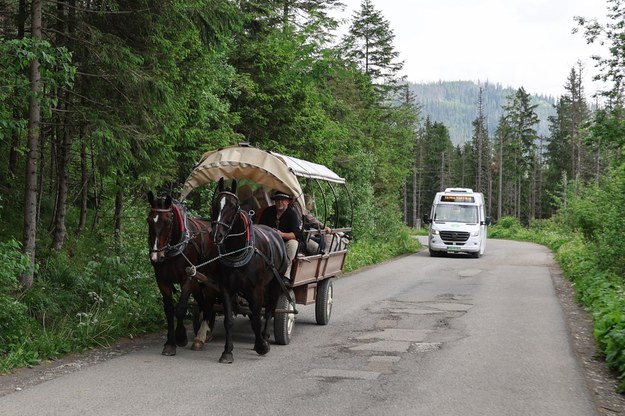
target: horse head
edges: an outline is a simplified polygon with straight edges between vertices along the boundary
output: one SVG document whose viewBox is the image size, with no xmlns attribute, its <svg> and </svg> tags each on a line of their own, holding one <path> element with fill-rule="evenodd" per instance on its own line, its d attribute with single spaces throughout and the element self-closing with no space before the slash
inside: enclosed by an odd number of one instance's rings
<svg viewBox="0 0 625 416">
<path fill-rule="evenodd" d="M 236 191 L 236 180 L 233 180 L 231 188 L 225 188 L 223 176 L 219 181 L 218 186 L 218 193 L 213 202 L 212 209 L 212 236 L 215 244 L 222 244 L 229 235 L 236 220 L 239 216 L 240 210 L 240 204 L 238 198 L 235 193 Z"/>
<path fill-rule="evenodd" d="M 154 194 L 150 191 L 147 195 L 151 208 L 147 218 L 148 228 L 148 243 L 150 250 L 150 261 L 155 264 L 162 262 L 165 258 L 166 252 L 170 245 L 171 238 L 174 231 L 174 226 L 175 214 L 173 200 L 171 196 L 155 198 Z"/>
</svg>

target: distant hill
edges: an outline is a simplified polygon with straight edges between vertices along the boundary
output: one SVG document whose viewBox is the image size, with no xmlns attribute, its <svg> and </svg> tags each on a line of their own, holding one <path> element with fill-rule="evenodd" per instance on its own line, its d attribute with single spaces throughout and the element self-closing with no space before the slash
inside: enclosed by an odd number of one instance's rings
<svg viewBox="0 0 625 416">
<path fill-rule="evenodd" d="M 472 122 L 477 118 L 477 104 L 480 85 L 483 89 L 484 114 L 486 118 L 489 134 L 492 138 L 503 112 L 502 107 L 507 104 L 507 97 L 515 93 L 516 89 L 508 87 L 504 88 L 500 84 L 483 83 L 479 84 L 472 81 L 440 81 L 429 83 L 409 83 L 411 90 L 416 96 L 416 100 L 422 107 L 422 119 L 429 116 L 431 120 L 441 122 L 448 127 L 451 139 L 455 145 L 463 143 L 471 138 L 473 134 Z M 556 102 L 555 97 L 540 95 L 532 95 L 533 103 L 538 105 L 536 112 L 541 121 L 537 128 L 538 133 L 545 136 L 549 135 L 548 124 L 548 117 L 555 114 L 553 106 Z"/>
</svg>

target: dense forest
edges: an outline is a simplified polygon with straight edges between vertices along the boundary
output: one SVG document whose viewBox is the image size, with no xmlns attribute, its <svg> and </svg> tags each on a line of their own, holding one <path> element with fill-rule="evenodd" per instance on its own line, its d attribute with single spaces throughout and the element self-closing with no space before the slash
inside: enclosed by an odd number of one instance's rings
<svg viewBox="0 0 625 416">
<path fill-rule="evenodd" d="M 625 325 L 622 277 L 625 272 L 622 243 L 625 122 L 623 95 L 625 36 L 622 26 L 625 6 L 621 0 L 606 0 L 609 5 L 606 22 L 578 18 L 578 31 L 590 42 L 608 42 L 611 55 L 595 58 L 601 77 L 611 88 L 601 93 L 601 108 L 590 108 L 584 89 L 581 65 L 562 75 L 566 93 L 559 98 L 533 97 L 522 87 L 512 91 L 485 84 L 449 103 L 458 119 L 472 112 L 470 131 L 463 140 L 453 140 L 450 126 L 423 111 L 434 100 L 405 81 L 402 58 L 393 46 L 393 30 L 371 0 L 364 0 L 349 21 L 349 30 L 339 39 L 331 10 L 342 6 L 339 0 L 169 0 L 87 1 L 0 0 L 0 185 L 0 373 L 56 355 L 163 327 L 162 305 L 147 254 L 146 191 L 177 196 L 186 177 L 203 152 L 242 141 L 326 165 L 348 180 L 355 204 L 353 238 L 348 259 L 351 269 L 416 249 L 408 226 L 417 226 L 435 192 L 449 186 L 470 187 L 486 194 L 488 214 L 501 225 L 514 223 L 567 234 L 553 250 L 566 250 L 560 261 L 573 278 L 598 277 L 588 284 L 577 283 L 580 300 L 593 312 L 599 342 L 610 366 L 625 374 Z M 209 189 L 192 198 L 189 209 L 208 216 Z M 539 128 L 539 120 L 547 113 L 546 102 L 552 106 L 546 131 Z"/>
<path fill-rule="evenodd" d="M 551 217 L 559 208 L 570 181 L 584 182 L 597 181 L 606 171 L 610 158 L 614 156 L 610 146 L 594 135 L 591 110 L 582 83 L 583 67 L 579 65 L 571 69 L 564 83 L 566 93 L 553 104 L 549 114 L 546 110 L 546 99 L 532 96 L 522 87 L 515 91 L 463 82 L 438 83 L 435 88 L 419 88 L 426 96 L 422 102 L 436 101 L 438 95 L 438 103 L 421 106 L 425 119 L 418 136 L 413 176 L 406 184 L 405 218 L 408 224 L 417 225 L 423 213 L 427 212 L 435 192 L 450 186 L 470 187 L 485 194 L 488 206 L 487 211 L 495 220 L 511 215 L 527 225 L 536 219 Z M 449 125 L 459 126 L 465 123 L 470 111 L 474 114 L 471 123 L 471 132 L 464 140 L 453 142 Z M 548 134 L 540 134 L 541 115 L 548 126 Z M 445 118 L 447 122 L 437 121 L 434 116 L 426 113 L 425 108 L 430 108 L 439 118 Z"/>
<path fill-rule="evenodd" d="M 472 81 L 440 81 L 424 83 L 408 83 L 409 87 L 421 109 L 422 118 L 428 117 L 432 122 L 440 122 L 447 126 L 453 145 L 463 144 L 473 136 L 473 123 L 478 113 L 478 101 L 481 90 L 483 111 L 488 134 L 492 136 L 495 132 L 498 121 L 503 114 L 503 108 L 507 101 L 507 98 L 515 93 L 515 89 L 487 82 L 479 83 Z M 537 133 L 542 136 L 547 136 L 549 132 L 549 117 L 555 115 L 556 97 L 537 94 L 531 94 L 531 102 L 536 105 L 535 111 L 538 117 L 539 122 L 536 127 Z"/>
</svg>

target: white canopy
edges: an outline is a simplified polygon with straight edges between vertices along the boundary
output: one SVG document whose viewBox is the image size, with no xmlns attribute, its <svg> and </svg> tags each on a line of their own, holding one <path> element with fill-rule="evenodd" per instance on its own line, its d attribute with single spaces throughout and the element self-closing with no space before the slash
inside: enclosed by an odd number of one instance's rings
<svg viewBox="0 0 625 416">
<path fill-rule="evenodd" d="M 308 178 L 319 179 L 332 182 L 341 183 L 345 183 L 345 179 L 340 177 L 328 168 L 326 166 L 288 156 L 273 152 L 270 153 L 282 159 L 283 161 L 293 173 L 297 176 Z"/>
<path fill-rule="evenodd" d="M 180 199 L 184 200 L 193 189 L 208 183 L 217 181 L 222 177 L 226 179 L 248 179 L 270 188 L 292 194 L 304 207 L 303 193 L 296 176 L 324 180 L 343 184 L 346 181 L 325 166 L 292 157 L 258 149 L 245 144 L 241 144 L 213 151 L 206 152 L 186 180 L 182 190 Z"/>
</svg>

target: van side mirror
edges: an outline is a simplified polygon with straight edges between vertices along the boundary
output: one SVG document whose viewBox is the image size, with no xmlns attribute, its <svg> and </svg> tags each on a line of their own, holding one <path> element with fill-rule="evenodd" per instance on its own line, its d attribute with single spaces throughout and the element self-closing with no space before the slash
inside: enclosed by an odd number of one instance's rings
<svg viewBox="0 0 625 416">
<path fill-rule="evenodd" d="M 484 223 L 484 225 L 489 226 L 491 225 L 492 221 L 490 217 L 486 217 Z"/>
<path fill-rule="evenodd" d="M 425 224 L 429 224 L 431 223 L 431 219 L 430 221 L 428 214 L 424 214 L 423 217 L 423 223 Z"/>
</svg>

